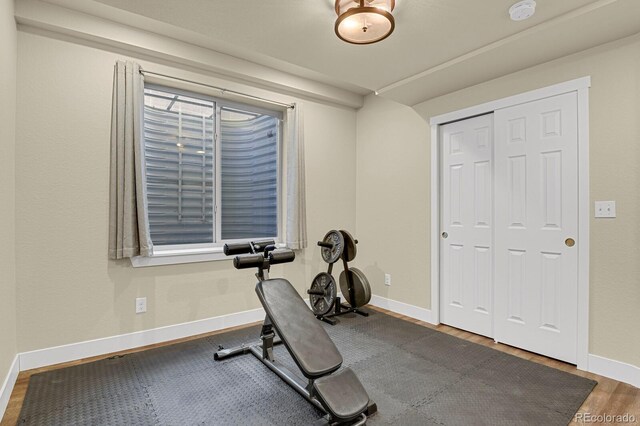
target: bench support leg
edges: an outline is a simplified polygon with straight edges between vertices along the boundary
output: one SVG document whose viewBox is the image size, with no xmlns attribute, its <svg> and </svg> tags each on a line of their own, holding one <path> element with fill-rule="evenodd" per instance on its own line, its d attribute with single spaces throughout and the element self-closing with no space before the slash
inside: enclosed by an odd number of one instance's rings
<svg viewBox="0 0 640 426">
<path fill-rule="evenodd" d="M 275 358 L 274 359 L 273 349 L 275 334 L 272 323 L 268 315 L 264 320 L 261 332 L 262 348 L 262 356 L 263 358 L 273 362 Z"/>
</svg>

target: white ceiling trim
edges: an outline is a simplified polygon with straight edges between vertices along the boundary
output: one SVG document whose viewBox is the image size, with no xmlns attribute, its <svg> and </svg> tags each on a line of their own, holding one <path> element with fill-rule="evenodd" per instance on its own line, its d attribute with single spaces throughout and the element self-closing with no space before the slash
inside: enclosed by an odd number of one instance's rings
<svg viewBox="0 0 640 426">
<path fill-rule="evenodd" d="M 392 90 L 408 84 L 448 68 L 455 66 L 472 58 L 500 48 L 506 45 L 558 25 L 562 25 L 565 22 L 594 11 L 617 1 L 618 0 L 600 0 L 546 21 L 508 37 L 502 39 L 453 59 L 434 67 L 381 88 L 376 91 L 381 95 Z"/>
<path fill-rule="evenodd" d="M 332 78 L 325 74 L 248 49 L 244 49 L 239 46 L 232 46 L 220 41 L 182 27 L 173 25 L 142 15 L 131 12 L 93 0 L 39 0 L 76 11 L 122 24 L 142 30 L 165 36 L 217 52 L 265 66 L 290 74 L 325 84 L 362 95 L 371 94 L 371 90 Z"/>
<path fill-rule="evenodd" d="M 538 100 L 591 87 L 591 76 L 586 76 L 561 83 L 503 98 L 478 105 L 447 113 L 431 117 L 429 121 L 430 126 L 440 125 L 472 117 L 497 111 L 497 110 Z"/>
<path fill-rule="evenodd" d="M 74 40 L 102 48 L 108 47 L 173 63 L 230 78 L 235 81 L 249 85 L 249 89 L 262 88 L 269 90 L 284 102 L 291 102 L 291 95 L 358 109 L 363 105 L 363 95 L 350 91 L 235 57 L 179 40 L 55 5 L 35 0 L 16 1 L 16 19 L 20 30 L 63 35 Z M 237 90 L 248 90 L 241 86 Z"/>
<path fill-rule="evenodd" d="M 18 21 L 21 29 L 34 28 L 68 36 L 86 43 L 93 43 L 103 48 L 170 61 L 178 68 L 191 67 L 203 72 L 227 77 L 235 81 L 273 90 L 277 93 L 295 95 L 355 108 L 363 106 L 363 96 L 373 91 L 346 81 L 343 74 L 333 76 L 273 57 L 244 45 L 230 44 L 191 29 L 171 24 L 96 1 L 86 0 L 21 0 L 16 3 Z M 544 21 L 539 24 L 466 53 L 461 49 L 451 51 L 452 59 L 378 89 L 378 94 L 388 99 L 410 106 L 543 63 L 638 33 L 640 29 L 640 0 L 590 0 L 589 4 Z M 430 45 L 406 47 L 415 55 L 429 54 Z M 349 59 L 357 63 L 359 56 L 355 55 L 359 50 Z M 395 76 L 399 78 L 404 75 L 400 70 Z M 371 90 L 377 86 L 368 84 Z M 229 20 L 237 19 L 231 14 Z"/>
<path fill-rule="evenodd" d="M 551 61 L 640 33 L 640 2 L 636 0 L 601 0 L 545 22 L 537 26 L 496 42 L 418 74 L 378 90 L 379 95 L 397 102 L 414 107 L 420 103 L 547 62 Z"/>
</svg>

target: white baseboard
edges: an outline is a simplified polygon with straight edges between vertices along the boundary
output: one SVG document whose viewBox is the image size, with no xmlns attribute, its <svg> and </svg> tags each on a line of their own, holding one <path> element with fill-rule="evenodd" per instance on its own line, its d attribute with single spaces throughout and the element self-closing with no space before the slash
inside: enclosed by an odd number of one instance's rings
<svg viewBox="0 0 640 426">
<path fill-rule="evenodd" d="M 633 365 L 591 354 L 589 354 L 588 363 L 588 371 L 603 376 L 640 388 L 640 368 Z M 426 322 L 435 324 L 432 318 L 432 311 L 428 309 L 423 308 L 375 295 L 373 295 L 369 304 L 382 308 Z"/>
<path fill-rule="evenodd" d="M 169 341 L 193 336 L 262 320 L 265 314 L 264 309 L 260 308 L 252 310 L 184 323 L 147 330 L 59 346 L 26 352 L 19 354 L 19 366 L 21 371 L 83 359 Z M 378 296 L 373 295 L 370 303 L 375 306 L 390 310 L 407 316 L 431 323 L 431 311 L 426 309 Z M 304 302 L 309 303 L 307 298 Z"/>
<path fill-rule="evenodd" d="M 595 355 L 589 353 L 588 364 L 588 371 L 600 375 L 614 379 L 631 385 L 640 388 L 640 367 L 618 361 Z"/>
<path fill-rule="evenodd" d="M 385 309 L 423 321 L 433 324 L 436 324 L 432 319 L 432 311 L 428 309 L 419 307 L 401 302 L 375 295 L 372 295 L 370 303 L 374 306 Z"/>
<path fill-rule="evenodd" d="M 145 346 L 188 337 L 263 320 L 265 315 L 264 309 L 260 308 L 252 310 L 200 320 L 131 333 L 32 351 L 20 353 L 20 370 L 22 371 L 76 360 Z"/>
<path fill-rule="evenodd" d="M 8 403 L 19 373 L 20 371 L 20 356 L 18 353 L 14 358 L 6 377 L 0 388 L 0 422 L 3 417 L 7 407 Z"/>
<path fill-rule="evenodd" d="M 251 323 L 264 319 L 265 311 L 261 308 L 252 310 L 190 322 L 88 341 L 21 353 L 16 356 L 0 390 L 0 414 L 4 413 L 17 378 L 20 371 L 72 361 L 179 339 Z M 589 371 L 597 374 L 640 387 L 640 367 L 594 355 L 589 355 Z M 373 295 L 369 304 L 433 324 L 431 310 L 375 295 Z"/>
</svg>

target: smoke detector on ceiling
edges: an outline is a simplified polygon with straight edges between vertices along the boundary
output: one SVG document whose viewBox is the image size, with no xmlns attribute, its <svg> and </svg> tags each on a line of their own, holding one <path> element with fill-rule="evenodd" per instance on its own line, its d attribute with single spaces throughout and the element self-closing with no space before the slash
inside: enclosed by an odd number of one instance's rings
<svg viewBox="0 0 640 426">
<path fill-rule="evenodd" d="M 521 21 L 529 18 L 534 15 L 536 6 L 536 1 L 532 0 L 523 0 L 511 6 L 509 10 L 509 15 L 513 21 Z"/>
</svg>

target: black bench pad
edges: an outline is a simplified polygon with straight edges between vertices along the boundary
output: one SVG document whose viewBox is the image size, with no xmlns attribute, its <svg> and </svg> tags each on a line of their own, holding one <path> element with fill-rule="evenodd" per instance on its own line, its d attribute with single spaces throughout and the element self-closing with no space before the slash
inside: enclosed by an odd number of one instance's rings
<svg viewBox="0 0 640 426">
<path fill-rule="evenodd" d="M 321 378 L 315 381 L 313 386 L 318 399 L 328 412 L 335 418 L 341 421 L 345 421 L 353 419 L 365 411 L 369 403 L 369 396 L 354 372 L 350 368 L 346 368 L 335 374 Z"/>
<path fill-rule="evenodd" d="M 314 379 L 331 373 L 339 368 L 344 360 L 335 345 L 302 298 L 295 289 L 286 279 L 270 279 L 257 283 L 256 292 L 265 310 L 278 334 L 301 371 L 307 378 Z"/>
</svg>

